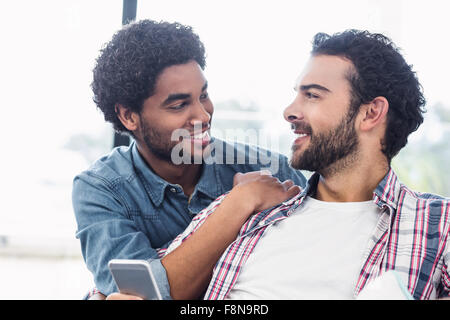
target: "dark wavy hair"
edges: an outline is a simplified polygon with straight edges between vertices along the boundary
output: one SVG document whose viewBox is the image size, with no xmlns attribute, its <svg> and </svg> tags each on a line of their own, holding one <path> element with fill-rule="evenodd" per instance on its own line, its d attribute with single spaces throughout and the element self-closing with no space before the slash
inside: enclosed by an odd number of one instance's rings
<svg viewBox="0 0 450 320">
<path fill-rule="evenodd" d="M 115 106 L 120 104 L 137 113 L 141 112 L 144 100 L 153 95 L 157 79 L 164 69 L 170 66 L 182 64 L 195 60 L 203 70 L 206 66 L 204 45 L 190 27 L 177 23 L 159 22 L 148 20 L 144 20 L 127 25 L 113 35 L 112 39 L 101 50 L 93 71 L 93 81 L 91 85 L 94 95 L 93 99 L 99 109 L 103 112 L 105 120 L 112 123 L 115 130 L 121 132 L 130 133 L 122 124 L 116 115 Z"/>
<path fill-rule="evenodd" d="M 406 145 L 409 134 L 417 130 L 423 121 L 425 100 L 421 86 L 411 65 L 407 64 L 400 51 L 389 38 L 381 34 L 373 33 L 353 29 L 331 35 L 320 33 L 316 34 L 313 41 L 312 55 L 329 55 L 345 57 L 353 63 L 355 70 L 348 75 L 352 90 L 351 107 L 355 113 L 362 104 L 368 103 L 378 96 L 383 96 L 389 101 L 389 107 L 387 118 L 387 126 L 384 138 L 382 142 L 382 151 L 390 162 L 395 155 Z"/>
</svg>

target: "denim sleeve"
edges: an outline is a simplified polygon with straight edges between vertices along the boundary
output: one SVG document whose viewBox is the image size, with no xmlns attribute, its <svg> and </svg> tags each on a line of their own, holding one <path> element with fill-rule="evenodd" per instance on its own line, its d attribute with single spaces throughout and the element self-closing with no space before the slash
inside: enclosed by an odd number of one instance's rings
<svg viewBox="0 0 450 320">
<path fill-rule="evenodd" d="M 158 287 L 162 296 L 163 300 L 170 300 L 172 299 L 170 295 L 170 287 L 167 278 L 166 270 L 162 264 L 160 259 L 150 259 L 149 261 L 152 272 L 155 278 L 158 283 Z"/>
<path fill-rule="evenodd" d="M 153 248 L 147 236 L 137 229 L 119 195 L 106 182 L 99 178 L 88 174 L 81 174 L 74 179 L 72 195 L 73 206 L 77 224 L 77 237 L 80 241 L 82 254 L 88 269 L 92 272 L 97 289 L 104 294 L 108 295 L 118 290 L 108 268 L 108 262 L 112 259 L 140 259 L 145 260 L 154 259 L 150 264 L 162 293 L 163 297 L 170 299 L 168 279 L 165 271 L 158 257 L 157 251 Z"/>
</svg>

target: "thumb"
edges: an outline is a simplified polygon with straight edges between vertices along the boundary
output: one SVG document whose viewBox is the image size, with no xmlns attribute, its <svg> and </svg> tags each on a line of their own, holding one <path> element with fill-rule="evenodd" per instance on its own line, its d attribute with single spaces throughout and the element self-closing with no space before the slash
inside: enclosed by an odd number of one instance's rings
<svg viewBox="0 0 450 320">
<path fill-rule="evenodd" d="M 239 172 L 238 172 L 234 175 L 233 180 L 233 186 L 236 186 L 239 182 L 240 179 L 243 174 Z"/>
<path fill-rule="evenodd" d="M 293 185 L 287 190 L 287 194 L 288 198 L 286 199 L 290 199 L 299 194 L 302 190 L 298 185 Z"/>
</svg>

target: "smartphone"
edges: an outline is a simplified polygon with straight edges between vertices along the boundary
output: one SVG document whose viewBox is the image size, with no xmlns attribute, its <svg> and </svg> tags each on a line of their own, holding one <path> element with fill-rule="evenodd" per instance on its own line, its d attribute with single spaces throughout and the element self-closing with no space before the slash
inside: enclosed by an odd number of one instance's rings
<svg viewBox="0 0 450 320">
<path fill-rule="evenodd" d="M 128 294 L 140 297 L 147 300 L 162 300 L 161 294 L 156 282 L 148 261 L 144 260 L 116 259 L 112 259 L 108 264 L 111 273 L 120 293 Z"/>
</svg>

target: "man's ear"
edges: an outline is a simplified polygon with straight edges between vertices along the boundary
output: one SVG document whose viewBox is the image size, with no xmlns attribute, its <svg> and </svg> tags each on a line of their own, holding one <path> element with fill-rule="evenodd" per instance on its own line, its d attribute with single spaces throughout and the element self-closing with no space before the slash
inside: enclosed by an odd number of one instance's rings
<svg viewBox="0 0 450 320">
<path fill-rule="evenodd" d="M 139 125 L 139 115 L 135 112 L 132 111 L 128 108 L 120 104 L 116 104 L 115 107 L 115 111 L 117 115 L 117 116 L 125 128 L 126 128 L 130 131 L 133 132 L 138 129 Z"/>
<path fill-rule="evenodd" d="M 362 119 L 360 125 L 360 129 L 363 131 L 369 131 L 378 126 L 386 121 L 389 108 L 389 101 L 384 97 L 380 96 L 375 98 L 370 102 L 361 106 L 362 115 Z"/>
</svg>

